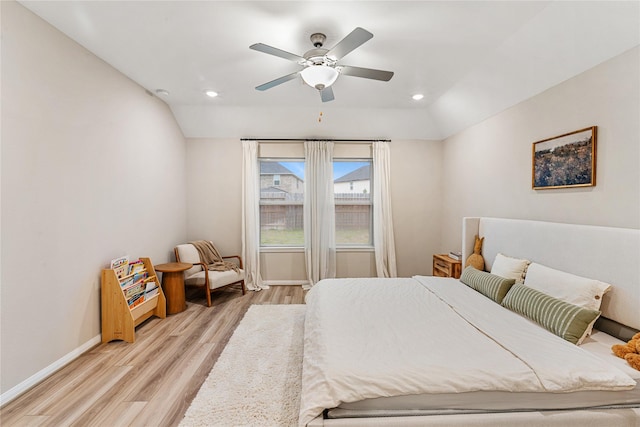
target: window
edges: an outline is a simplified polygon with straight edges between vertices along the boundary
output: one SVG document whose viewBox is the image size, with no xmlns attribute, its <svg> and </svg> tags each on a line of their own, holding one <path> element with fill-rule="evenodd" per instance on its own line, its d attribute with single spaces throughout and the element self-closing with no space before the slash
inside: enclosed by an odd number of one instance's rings
<svg viewBox="0 0 640 427">
<path fill-rule="evenodd" d="M 336 239 L 336 246 L 372 246 L 372 200 L 371 196 L 372 176 L 372 161 L 367 159 L 363 160 L 340 159 L 334 161 L 334 184 Z"/>
<path fill-rule="evenodd" d="M 304 246 L 303 220 L 304 178 L 305 165 L 304 160 L 282 160 L 260 159 L 260 246 Z"/>
<path fill-rule="evenodd" d="M 304 191 L 305 163 L 303 159 L 284 160 L 274 159 L 260 159 L 260 247 L 304 247 L 303 209 Z M 333 163 L 334 171 L 334 190 L 336 237 L 336 245 L 344 247 L 351 246 L 372 246 L 372 199 L 371 195 L 372 179 L 372 163 L 370 159 L 335 159 Z"/>
</svg>

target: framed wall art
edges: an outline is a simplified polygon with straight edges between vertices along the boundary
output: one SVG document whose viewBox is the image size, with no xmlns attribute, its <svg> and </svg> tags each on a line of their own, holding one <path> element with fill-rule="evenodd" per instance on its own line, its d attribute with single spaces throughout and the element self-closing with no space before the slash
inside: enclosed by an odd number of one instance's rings
<svg viewBox="0 0 640 427">
<path fill-rule="evenodd" d="M 536 190 L 573 187 L 596 186 L 596 126 L 586 128 L 532 143 L 532 188 Z"/>
</svg>

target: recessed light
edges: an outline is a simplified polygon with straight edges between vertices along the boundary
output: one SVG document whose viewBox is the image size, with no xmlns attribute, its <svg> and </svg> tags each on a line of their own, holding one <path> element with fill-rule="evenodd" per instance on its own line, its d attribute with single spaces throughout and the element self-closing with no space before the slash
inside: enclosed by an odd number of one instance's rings
<svg viewBox="0 0 640 427">
<path fill-rule="evenodd" d="M 414 94 L 412 97 L 412 99 L 417 100 L 415 101 L 420 100 L 424 98 L 424 95 L 422 94 Z"/>
<path fill-rule="evenodd" d="M 218 93 L 212 90 L 209 90 L 205 91 L 205 94 L 210 97 L 213 98 L 218 96 Z"/>
<path fill-rule="evenodd" d="M 155 92 L 157 95 L 168 96 L 170 92 L 164 89 L 156 89 Z"/>
</svg>

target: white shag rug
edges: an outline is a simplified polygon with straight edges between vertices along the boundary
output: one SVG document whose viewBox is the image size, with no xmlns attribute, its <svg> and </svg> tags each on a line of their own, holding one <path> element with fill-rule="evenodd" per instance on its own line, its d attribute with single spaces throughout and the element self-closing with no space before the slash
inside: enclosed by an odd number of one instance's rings
<svg viewBox="0 0 640 427">
<path fill-rule="evenodd" d="M 289 305 L 252 305 L 242 319 L 198 393 L 192 402 L 180 424 L 181 427 L 226 427 L 237 426 L 274 427 L 297 426 L 300 400 L 305 306 L 301 304 Z"/>
</svg>

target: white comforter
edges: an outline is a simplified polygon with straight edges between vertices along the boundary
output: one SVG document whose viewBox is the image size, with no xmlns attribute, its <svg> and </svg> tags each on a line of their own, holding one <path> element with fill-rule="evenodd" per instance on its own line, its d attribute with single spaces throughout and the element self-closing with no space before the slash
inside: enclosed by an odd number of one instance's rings
<svg viewBox="0 0 640 427">
<path fill-rule="evenodd" d="M 333 408 L 343 402 L 353 402 L 368 398 L 413 394 L 464 392 L 486 390 L 542 392 L 567 392 L 581 390 L 617 390 L 634 388 L 636 382 L 625 373 L 504 308 L 456 280 L 417 276 L 413 278 L 383 279 L 332 279 L 319 282 L 307 293 L 300 425 L 305 425 L 327 408 Z"/>
</svg>

